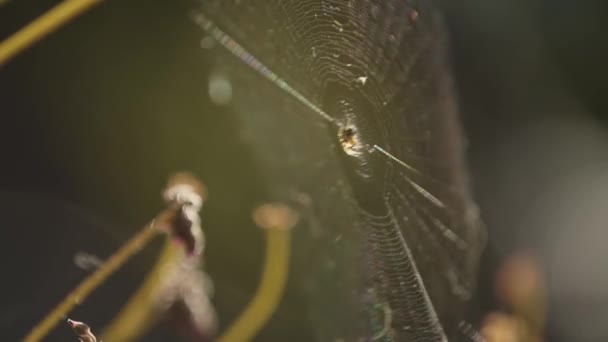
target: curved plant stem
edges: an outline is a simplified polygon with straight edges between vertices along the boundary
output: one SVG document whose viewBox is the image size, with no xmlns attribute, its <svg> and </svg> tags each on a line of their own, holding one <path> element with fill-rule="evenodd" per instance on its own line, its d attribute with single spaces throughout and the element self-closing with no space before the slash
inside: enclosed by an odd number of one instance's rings
<svg viewBox="0 0 608 342">
<path fill-rule="evenodd" d="M 262 277 L 257 291 L 253 299 L 242 313 L 237 319 L 219 339 L 218 342 L 239 342 L 250 341 L 270 318 L 276 309 L 282 296 L 287 278 L 289 262 L 290 248 L 290 229 L 278 228 L 266 228 L 266 253 Z"/>
<path fill-rule="evenodd" d="M 102 0 L 65 0 L 45 13 L 5 40 L 0 43 L 0 67 L 16 55 L 69 21 L 81 14 L 94 5 L 100 3 Z"/>
</svg>

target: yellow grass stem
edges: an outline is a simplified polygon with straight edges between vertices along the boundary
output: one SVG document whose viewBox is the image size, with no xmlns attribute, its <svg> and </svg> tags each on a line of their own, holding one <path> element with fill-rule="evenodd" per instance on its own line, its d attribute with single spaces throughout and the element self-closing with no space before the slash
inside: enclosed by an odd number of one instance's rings
<svg viewBox="0 0 608 342">
<path fill-rule="evenodd" d="M 94 5 L 99 3 L 103 0 L 65 0 L 36 19 L 31 22 L 26 26 L 0 43 L 0 67 L 12 58 L 45 36 L 48 35 L 72 19 L 83 13 Z"/>
<path fill-rule="evenodd" d="M 105 330 L 102 335 L 101 341 L 135 341 L 148 325 L 150 319 L 149 315 L 151 311 L 151 304 L 157 293 L 158 287 L 162 282 L 161 278 L 165 272 L 166 267 L 171 267 L 175 261 L 183 252 L 178 244 L 172 241 L 170 237 L 167 237 L 162 251 L 157 261 L 135 294 L 130 298 L 128 302 Z"/>
<path fill-rule="evenodd" d="M 218 340 L 220 342 L 243 342 L 252 340 L 262 327 L 267 323 L 278 306 L 283 294 L 287 278 L 289 265 L 290 251 L 290 230 L 292 223 L 286 223 L 279 225 L 274 225 L 282 220 L 273 222 L 272 226 L 263 227 L 266 232 L 266 253 L 261 280 L 253 299 L 236 320 Z"/>
</svg>

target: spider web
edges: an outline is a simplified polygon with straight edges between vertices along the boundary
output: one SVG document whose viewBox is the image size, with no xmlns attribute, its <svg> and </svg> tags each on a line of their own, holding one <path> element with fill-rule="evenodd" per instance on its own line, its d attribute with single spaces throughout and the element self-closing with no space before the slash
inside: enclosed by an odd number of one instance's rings
<svg viewBox="0 0 608 342">
<path fill-rule="evenodd" d="M 219 44 L 213 50 L 217 71 L 232 81 L 234 99 L 231 104 L 238 116 L 243 140 L 251 146 L 273 196 L 299 207 L 305 215 L 305 225 L 297 229 L 294 241 L 296 274 L 291 281 L 304 289 L 310 298 L 308 310 L 311 323 L 319 340 L 442 341 L 456 336 L 474 286 L 478 260 L 484 244 L 484 232 L 467 189 L 466 175 L 462 163 L 462 143 L 448 69 L 445 62 L 445 41 L 441 19 L 430 1 L 382 0 L 333 1 L 329 0 L 218 0 L 204 2 L 197 18 L 199 23 Z M 354 130 L 357 141 L 352 151 L 343 150 L 338 138 L 339 132 L 347 128 Z"/>
</svg>

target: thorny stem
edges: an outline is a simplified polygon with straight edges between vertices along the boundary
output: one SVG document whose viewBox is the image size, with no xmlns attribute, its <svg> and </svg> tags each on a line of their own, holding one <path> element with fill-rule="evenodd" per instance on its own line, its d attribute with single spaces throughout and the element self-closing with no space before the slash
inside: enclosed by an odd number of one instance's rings
<svg viewBox="0 0 608 342">
<path fill-rule="evenodd" d="M 66 0 L 45 13 L 5 40 L 0 43 L 0 67 L 12 58 L 45 36 L 49 34 L 72 19 L 83 13 L 94 5 L 101 2 L 101 0 Z"/>
<path fill-rule="evenodd" d="M 118 269 L 132 256 L 148 244 L 150 240 L 161 233 L 156 224 L 157 219 L 154 219 L 136 234 L 117 251 L 92 274 L 86 278 L 71 292 L 48 314 L 44 318 L 40 323 L 34 327 L 24 339 L 25 342 L 38 342 L 52 330 L 60 320 L 64 319 L 68 312 L 87 298 L 90 293 L 100 285 L 113 273 Z M 158 217 L 166 215 L 167 209 Z"/>
</svg>

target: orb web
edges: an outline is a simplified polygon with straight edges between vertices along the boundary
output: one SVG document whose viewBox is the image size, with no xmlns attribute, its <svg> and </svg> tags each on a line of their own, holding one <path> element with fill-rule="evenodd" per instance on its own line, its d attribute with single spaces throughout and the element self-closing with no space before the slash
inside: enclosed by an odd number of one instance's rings
<svg viewBox="0 0 608 342">
<path fill-rule="evenodd" d="M 440 16 L 431 1 L 383 0 L 357 0 L 347 1 L 313 0 L 270 1 L 266 0 L 204 1 L 197 19 L 206 32 L 220 43 L 214 49 L 216 68 L 229 75 L 233 86 L 232 107 L 237 115 L 242 138 L 251 148 L 272 194 L 280 200 L 293 202 L 305 215 L 305 226 L 296 231 L 295 272 L 291 283 L 301 287 L 310 300 L 307 310 L 314 333 L 319 340 L 441 341 L 456 336 L 473 291 L 478 260 L 484 244 L 484 231 L 469 193 L 462 152 L 462 141 L 445 50 L 446 42 Z"/>
</svg>

